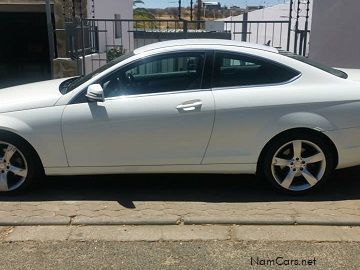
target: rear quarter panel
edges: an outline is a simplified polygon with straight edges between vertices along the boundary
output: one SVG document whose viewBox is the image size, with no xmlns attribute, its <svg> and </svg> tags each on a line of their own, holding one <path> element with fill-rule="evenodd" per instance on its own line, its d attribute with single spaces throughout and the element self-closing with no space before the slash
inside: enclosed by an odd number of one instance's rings
<svg viewBox="0 0 360 270">
<path fill-rule="evenodd" d="M 360 84 L 331 76 L 327 76 L 311 83 L 308 76 L 304 73 L 300 78 L 288 84 L 256 87 L 250 87 L 226 89 L 213 89 L 216 105 L 216 114 L 214 127 L 212 135 L 203 164 L 222 163 L 257 163 L 260 153 L 266 144 L 279 133 L 294 128 L 309 128 L 324 132 L 324 131 L 339 130 L 360 126 Z"/>
</svg>

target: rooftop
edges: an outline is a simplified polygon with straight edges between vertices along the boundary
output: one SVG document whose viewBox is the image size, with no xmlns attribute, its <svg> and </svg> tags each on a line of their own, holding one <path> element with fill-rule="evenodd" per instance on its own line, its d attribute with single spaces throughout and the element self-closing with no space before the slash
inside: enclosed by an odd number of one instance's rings
<svg viewBox="0 0 360 270">
<path fill-rule="evenodd" d="M 245 42 L 236 41 L 220 39 L 177 39 L 179 40 L 174 40 L 159 42 L 144 46 L 134 50 L 134 53 L 137 54 L 159 49 L 171 47 L 178 47 L 192 45 L 205 45 L 203 46 L 210 45 L 231 46 L 249 48 L 278 53 L 278 49 L 268 46 Z"/>
</svg>

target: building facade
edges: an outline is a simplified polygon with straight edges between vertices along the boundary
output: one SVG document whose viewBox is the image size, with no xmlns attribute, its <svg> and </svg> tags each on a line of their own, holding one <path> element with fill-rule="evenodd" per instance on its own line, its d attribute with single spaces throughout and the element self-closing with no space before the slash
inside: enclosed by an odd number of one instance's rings
<svg viewBox="0 0 360 270">
<path fill-rule="evenodd" d="M 311 29 L 312 11 L 312 6 L 313 0 L 306 1 L 300 0 L 294 0 L 292 7 L 289 0 L 284 3 L 266 7 L 264 6 L 254 7 L 250 7 L 244 10 L 244 14 L 236 16 L 232 16 L 216 21 L 227 21 L 224 25 L 224 29 L 231 32 L 233 40 L 252 42 L 253 43 L 267 44 L 282 50 L 287 50 L 301 54 L 299 50 L 300 48 L 300 36 L 302 32 L 307 32 L 307 41 L 304 41 L 303 48 L 305 45 L 305 55 L 308 51 L 308 35 Z M 288 33 L 289 27 L 289 18 L 290 12 L 292 17 L 290 21 L 290 33 Z M 265 23 L 257 23 L 259 22 L 267 22 Z M 290 34 L 290 38 L 288 38 L 288 34 Z M 247 26 L 244 28 L 244 23 Z M 236 23 L 238 22 L 245 22 L 243 23 Z"/>
<path fill-rule="evenodd" d="M 0 54 L 0 88 L 28 82 L 49 79 L 51 75 L 50 71 L 49 50 L 45 9 L 44 1 L 38 0 L 0 0 L 0 27 L 1 31 Z"/>
<path fill-rule="evenodd" d="M 66 28 L 66 17 L 73 17 L 111 19 L 117 18 L 128 19 L 133 19 L 133 0 L 51 0 L 51 14 L 54 31 L 55 50 L 54 54 L 55 60 L 51 63 L 50 58 L 45 5 L 45 0 L 0 0 L 0 27 L 1 31 L 0 54 L 0 88 L 35 81 L 51 79 L 51 65 L 53 65 L 54 77 L 58 77 L 71 76 L 78 73 L 78 63 L 70 58 L 67 51 L 69 43 L 67 39 Z M 114 38 L 117 43 L 131 44 L 130 35 L 124 35 L 129 40 L 120 40 L 110 35 L 115 31 L 109 28 L 109 38 Z M 119 31 L 129 31 L 124 25 Z M 101 49 L 106 52 L 106 47 Z"/>
<path fill-rule="evenodd" d="M 314 1 L 313 12 L 312 31 L 311 35 L 309 57 L 326 65 L 342 68 L 360 68 L 360 55 L 359 51 L 360 37 L 360 28 L 359 19 L 360 1 L 356 0 L 317 0 Z"/>
</svg>

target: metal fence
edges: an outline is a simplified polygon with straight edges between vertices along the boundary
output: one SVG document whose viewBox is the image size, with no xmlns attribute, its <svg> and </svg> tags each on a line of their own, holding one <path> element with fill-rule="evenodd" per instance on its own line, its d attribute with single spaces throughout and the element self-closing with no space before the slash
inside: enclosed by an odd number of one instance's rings
<svg viewBox="0 0 360 270">
<path fill-rule="evenodd" d="M 79 74 L 86 74 L 96 69 L 116 57 L 126 52 L 151 43 L 167 40 L 190 38 L 208 38 L 236 40 L 268 45 L 289 51 L 290 45 L 289 21 L 218 21 L 214 22 L 202 21 L 168 20 L 136 20 L 114 19 L 89 19 L 69 18 L 65 22 L 67 56 L 81 62 L 79 70 Z"/>
<path fill-rule="evenodd" d="M 257 43 L 288 50 L 290 38 L 289 33 L 289 21 L 282 21 L 224 21 L 225 25 L 224 30 L 230 32 L 232 40 L 237 40 L 247 42 Z"/>
</svg>

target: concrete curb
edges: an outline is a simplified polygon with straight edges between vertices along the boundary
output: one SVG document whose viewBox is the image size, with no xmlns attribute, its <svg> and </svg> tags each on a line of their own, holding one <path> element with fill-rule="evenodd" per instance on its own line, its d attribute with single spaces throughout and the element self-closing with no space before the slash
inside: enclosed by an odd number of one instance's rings
<svg viewBox="0 0 360 270">
<path fill-rule="evenodd" d="M 349 220 L 344 219 L 340 220 L 336 219 L 321 219 L 303 218 L 297 218 L 296 220 L 296 224 L 301 225 L 314 225 L 333 226 L 360 226 L 360 219 L 347 219 Z"/>
<path fill-rule="evenodd" d="M 228 218 L 224 217 L 210 218 L 206 218 L 191 217 L 187 218 L 184 218 L 184 224 L 187 225 L 197 225 L 210 224 L 233 225 L 292 225 L 296 224 L 296 221 L 292 218 L 285 217 L 281 219 L 279 218 L 275 218 L 263 219 L 246 217 L 240 218 Z"/>
<path fill-rule="evenodd" d="M 0 218 L 0 226 L 37 226 L 58 225 L 68 225 L 72 222 L 70 217 L 52 218 L 50 219 L 38 217 L 36 218 L 5 218 Z"/>
<path fill-rule="evenodd" d="M 360 219 L 341 219 L 328 218 L 318 219 L 297 217 L 299 218 L 273 218 L 267 219 L 253 218 L 220 218 L 222 217 L 214 218 L 191 217 L 177 218 L 136 219 L 102 218 L 83 218 L 72 217 L 51 218 L 51 219 L 36 217 L 38 218 L 14 219 L 0 219 L 0 226 L 48 226 L 71 225 L 81 225 L 94 226 L 99 225 L 103 226 L 110 225 L 177 225 L 181 224 L 188 225 L 310 225 L 333 226 L 360 226 Z"/>
<path fill-rule="evenodd" d="M 210 224 L 233 225 L 312 225 L 335 226 L 360 226 L 360 219 L 332 219 L 328 218 L 320 219 L 297 217 L 295 218 L 282 218 L 284 219 L 276 218 L 264 219 L 256 218 L 258 219 L 244 218 L 231 219 L 225 218 L 184 218 L 184 225 L 199 225 Z"/>
<path fill-rule="evenodd" d="M 290 241 L 311 242 L 315 241 L 334 242 L 360 242 L 360 227 L 338 226 L 309 226 L 303 225 L 293 226 L 245 225 L 241 226 L 237 225 L 228 226 L 220 225 L 190 225 L 176 226 L 172 225 L 164 226 L 116 226 L 113 225 L 109 226 L 28 226 L 0 227 L 0 242 L 48 241 L 113 241 L 126 242 L 145 241 L 149 242 L 162 241 L 275 241 L 279 242 Z"/>
<path fill-rule="evenodd" d="M 79 218 L 75 217 L 71 222 L 71 225 L 175 225 L 179 224 L 179 220 L 176 218 L 167 218 L 147 219 L 135 219 L 113 218 L 105 218 L 107 219 L 99 218 Z"/>
</svg>

